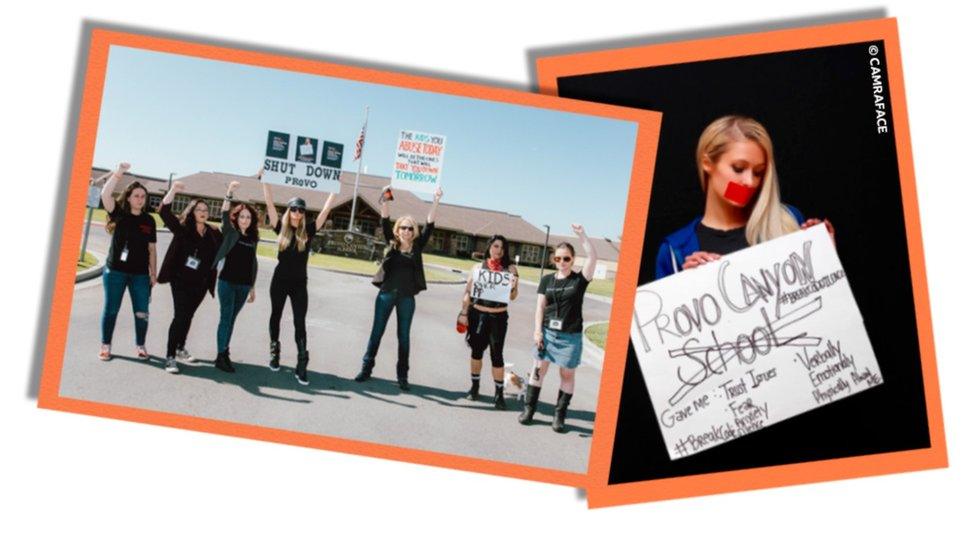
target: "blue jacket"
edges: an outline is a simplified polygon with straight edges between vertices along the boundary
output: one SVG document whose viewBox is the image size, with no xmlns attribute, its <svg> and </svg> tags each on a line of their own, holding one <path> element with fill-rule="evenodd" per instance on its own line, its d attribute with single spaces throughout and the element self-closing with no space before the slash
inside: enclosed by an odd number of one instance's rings
<svg viewBox="0 0 976 549">
<path fill-rule="evenodd" d="M 696 232 L 696 228 L 703 216 L 698 216 L 687 225 L 676 231 L 665 238 L 658 251 L 656 259 L 655 281 L 680 271 L 686 257 L 691 254 L 701 249 Z M 801 226 L 805 219 L 800 211 L 792 206 L 783 204 L 793 216 Z"/>
</svg>

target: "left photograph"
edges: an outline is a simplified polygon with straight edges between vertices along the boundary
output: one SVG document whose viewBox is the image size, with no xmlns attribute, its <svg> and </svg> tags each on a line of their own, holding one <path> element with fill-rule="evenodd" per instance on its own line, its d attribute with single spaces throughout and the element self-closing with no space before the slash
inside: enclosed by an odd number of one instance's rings
<svg viewBox="0 0 976 549">
<path fill-rule="evenodd" d="M 91 38 L 39 404 L 50 408 L 576 486 L 586 486 L 603 362 L 625 360 L 660 121 L 659 113 L 96 28 Z"/>
</svg>

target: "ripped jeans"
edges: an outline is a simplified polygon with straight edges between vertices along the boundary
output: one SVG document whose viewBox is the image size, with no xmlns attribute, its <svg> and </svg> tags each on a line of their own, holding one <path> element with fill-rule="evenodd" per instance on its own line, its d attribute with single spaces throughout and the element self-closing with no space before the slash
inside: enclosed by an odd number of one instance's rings
<svg viewBox="0 0 976 549">
<path fill-rule="evenodd" d="M 128 288 L 134 314 L 136 346 L 144 346 L 148 327 L 150 292 L 150 279 L 148 274 L 132 274 L 119 271 L 113 271 L 106 267 L 103 273 L 104 307 L 101 322 L 102 344 L 111 345 L 117 316 L 121 307 L 124 291 Z"/>
</svg>

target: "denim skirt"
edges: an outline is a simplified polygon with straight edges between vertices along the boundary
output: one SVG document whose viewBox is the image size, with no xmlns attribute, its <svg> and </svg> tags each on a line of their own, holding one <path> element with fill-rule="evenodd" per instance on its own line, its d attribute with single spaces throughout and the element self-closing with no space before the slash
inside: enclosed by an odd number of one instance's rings
<svg viewBox="0 0 976 549">
<path fill-rule="evenodd" d="M 583 345 L 582 332 L 564 332 L 543 328 L 543 349 L 539 354 L 539 359 L 544 360 L 565 368 L 573 369 L 578 367 L 581 359 Z"/>
</svg>

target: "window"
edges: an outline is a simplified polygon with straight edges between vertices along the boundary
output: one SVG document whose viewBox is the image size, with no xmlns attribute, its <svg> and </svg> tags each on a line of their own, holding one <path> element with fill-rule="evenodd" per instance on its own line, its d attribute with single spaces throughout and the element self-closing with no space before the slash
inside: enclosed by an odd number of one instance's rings
<svg viewBox="0 0 976 549">
<path fill-rule="evenodd" d="M 540 255 L 541 247 L 536 245 L 522 244 L 520 252 L 520 259 L 522 263 L 531 264 L 540 264 Z"/>
<path fill-rule="evenodd" d="M 455 233 L 451 237 L 451 241 L 457 252 L 466 252 L 470 251 L 470 239 L 468 235 Z"/>
<path fill-rule="evenodd" d="M 432 250 L 443 251 L 445 247 L 445 233 L 441 231 L 435 231 L 431 238 L 430 245 Z"/>
</svg>

